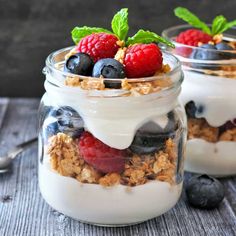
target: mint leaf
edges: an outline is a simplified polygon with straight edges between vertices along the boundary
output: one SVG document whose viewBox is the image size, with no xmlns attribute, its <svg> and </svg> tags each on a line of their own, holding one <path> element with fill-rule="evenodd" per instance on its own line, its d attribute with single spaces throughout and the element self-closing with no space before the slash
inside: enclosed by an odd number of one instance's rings
<svg viewBox="0 0 236 236">
<path fill-rule="evenodd" d="M 175 8 L 174 12 L 177 17 L 185 21 L 189 24 L 196 28 L 200 29 L 204 32 L 208 34 L 211 34 L 211 32 L 210 28 L 195 15 L 188 10 L 188 9 L 182 7 L 178 7 L 176 8 Z"/>
<path fill-rule="evenodd" d="M 217 34 L 222 33 L 227 30 L 235 26 L 236 26 L 236 20 L 229 22 L 227 22 L 221 30 L 222 31 L 218 32 L 219 33 Z"/>
<path fill-rule="evenodd" d="M 102 28 L 93 27 L 89 27 L 86 26 L 82 27 L 75 27 L 71 32 L 72 38 L 75 43 L 75 44 L 79 44 L 77 43 L 84 37 L 93 33 L 98 33 L 103 32 L 111 34 L 114 34 L 110 31 Z"/>
<path fill-rule="evenodd" d="M 125 40 L 126 37 L 129 29 L 128 22 L 128 9 L 126 8 L 124 8 L 120 10 L 120 11 L 115 14 L 112 20 L 111 26 L 114 33 L 120 40 Z"/>
<path fill-rule="evenodd" d="M 222 30 L 225 26 L 227 22 L 227 21 L 225 17 L 221 15 L 217 16 L 216 16 L 213 21 L 212 26 L 212 35 L 216 35 L 222 32 Z"/>
<path fill-rule="evenodd" d="M 154 42 L 160 42 L 165 44 L 173 48 L 175 47 L 174 44 L 158 35 L 153 32 L 141 30 L 139 30 L 133 37 L 129 37 L 126 43 L 127 45 L 127 46 L 132 44 L 139 43 L 144 43 L 146 44 Z"/>
</svg>

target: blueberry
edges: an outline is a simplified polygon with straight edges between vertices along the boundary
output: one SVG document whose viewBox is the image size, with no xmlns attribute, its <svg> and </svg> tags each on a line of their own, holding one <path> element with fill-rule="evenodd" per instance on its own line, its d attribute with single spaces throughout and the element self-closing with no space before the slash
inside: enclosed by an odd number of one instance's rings
<svg viewBox="0 0 236 236">
<path fill-rule="evenodd" d="M 205 108 L 203 105 L 198 105 L 196 113 L 198 114 L 198 115 L 203 113 Z"/>
<path fill-rule="evenodd" d="M 218 180 L 207 175 L 197 175 L 199 176 L 192 177 L 187 184 L 186 189 L 186 195 L 189 202 L 192 206 L 203 209 L 212 209 L 218 206 L 221 201 L 223 200 L 224 196 L 224 190 L 223 186 Z"/>
<path fill-rule="evenodd" d="M 173 138 L 175 133 L 174 134 L 174 130 L 171 130 L 169 125 L 164 129 L 162 129 L 159 125 L 152 121 L 150 121 L 142 126 L 137 132 L 131 145 L 129 148 L 132 152 L 140 155 L 147 154 L 152 154 L 164 148 L 166 140 L 171 137 Z"/>
<path fill-rule="evenodd" d="M 217 51 L 218 50 L 228 50 L 226 51 L 234 50 L 234 48 L 233 48 L 229 45 L 226 43 L 222 42 L 218 44 L 216 44 Z M 235 58 L 235 53 L 229 52 L 221 52 L 219 53 L 220 55 L 222 60 L 227 59 Z"/>
<path fill-rule="evenodd" d="M 164 132 L 170 132 L 168 133 L 173 132 L 176 130 L 176 129 L 178 125 L 177 121 L 176 121 L 174 112 L 170 112 L 167 114 L 168 120 L 168 122 L 165 128 L 164 127 Z"/>
<path fill-rule="evenodd" d="M 84 123 L 82 119 L 76 111 L 72 108 L 68 106 L 64 106 L 57 109 L 51 109 L 48 116 L 48 120 L 44 121 L 50 125 L 45 126 L 50 128 L 47 128 L 46 129 L 46 136 L 51 136 L 59 132 L 62 132 L 74 138 L 75 138 L 79 137 L 84 130 Z M 51 132 L 52 128 L 51 127 L 52 124 L 55 128 L 54 131 L 56 132 Z M 47 131 L 47 129 L 49 129 L 49 131 Z"/>
<path fill-rule="evenodd" d="M 217 60 L 221 59 L 220 55 L 219 54 L 216 50 L 216 47 L 214 45 L 208 44 L 204 44 L 202 45 L 196 49 L 195 48 L 190 56 L 190 58 L 194 59 L 205 60 Z"/>
<path fill-rule="evenodd" d="M 217 50 L 233 50 L 235 49 L 226 43 L 222 42 L 215 45 L 215 46 Z"/>
<path fill-rule="evenodd" d="M 52 117 L 58 118 L 61 117 L 80 117 L 78 113 L 72 108 L 68 106 L 62 106 L 64 107 L 56 108 L 51 109 L 49 115 Z"/>
<path fill-rule="evenodd" d="M 189 101 L 191 102 L 188 102 L 185 106 L 186 113 L 189 118 L 194 118 L 197 116 L 195 116 L 197 109 L 197 107 L 196 107 L 194 102 L 193 101 Z"/>
<path fill-rule="evenodd" d="M 110 58 L 105 58 L 107 59 L 102 59 L 96 62 L 96 63 L 94 66 L 92 74 L 93 77 L 98 77 L 98 78 L 102 76 L 104 78 L 124 78 L 126 77 L 124 69 L 124 66 L 118 61 L 114 59 Z M 105 84 L 106 88 L 119 88 L 121 87 L 121 83 L 116 81 L 108 80 L 110 81 L 105 81 Z"/>
<path fill-rule="evenodd" d="M 90 76 L 91 75 L 94 63 L 91 57 L 88 55 L 84 53 L 78 53 L 76 54 L 71 56 L 66 60 L 64 68 L 65 71 L 75 74 L 80 75 Z"/>
<path fill-rule="evenodd" d="M 46 139 L 52 136 L 58 134 L 56 133 L 60 132 L 59 127 L 59 125 L 57 121 L 55 121 L 51 123 L 45 126 L 47 127 L 44 127 L 44 136 Z"/>
</svg>

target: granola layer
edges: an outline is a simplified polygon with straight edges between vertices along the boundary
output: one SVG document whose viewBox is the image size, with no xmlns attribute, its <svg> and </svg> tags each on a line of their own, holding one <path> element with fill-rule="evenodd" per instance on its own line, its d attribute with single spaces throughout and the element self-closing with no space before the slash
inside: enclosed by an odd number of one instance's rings
<svg viewBox="0 0 236 236">
<path fill-rule="evenodd" d="M 223 131 L 221 131 L 220 127 L 213 127 L 209 125 L 207 121 L 203 118 L 188 118 L 188 139 L 199 138 L 205 140 L 209 142 L 213 142 L 214 143 L 220 141 L 236 141 L 236 126 L 235 128 L 231 128 Z"/>
<path fill-rule="evenodd" d="M 165 143 L 165 147 L 161 150 L 151 155 L 144 155 L 140 156 L 130 152 L 125 161 L 125 170 L 121 173 L 112 173 L 104 174 L 98 171 L 84 161 L 79 152 L 78 146 L 77 144 L 78 140 L 74 140 L 69 136 L 63 133 L 59 133 L 51 137 L 49 141 L 48 153 L 52 169 L 59 173 L 61 175 L 74 178 L 83 183 L 88 183 L 99 184 L 107 187 L 119 184 L 129 186 L 134 186 L 141 185 L 154 180 L 164 181 L 173 184 L 175 181 L 175 176 L 177 156 L 177 148 L 173 140 L 170 137 Z"/>
</svg>

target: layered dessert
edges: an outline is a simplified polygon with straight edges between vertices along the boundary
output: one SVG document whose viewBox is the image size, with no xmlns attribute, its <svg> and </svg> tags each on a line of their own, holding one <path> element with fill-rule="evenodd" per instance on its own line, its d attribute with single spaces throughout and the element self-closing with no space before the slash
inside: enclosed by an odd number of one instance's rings
<svg viewBox="0 0 236 236">
<path fill-rule="evenodd" d="M 121 9 L 114 17 L 112 21 L 112 32 L 102 28 L 86 27 L 75 27 L 71 34 L 76 46 L 56 51 L 48 57 L 44 71 L 46 75 L 45 87 L 46 92 L 42 99 L 39 111 L 39 183 L 42 196 L 53 208 L 71 217 L 81 221 L 101 225 L 124 225 L 137 223 L 161 215 L 173 207 L 178 200 L 182 190 L 183 172 L 183 158 L 184 154 L 186 122 L 183 110 L 178 101 L 182 79 L 182 74 L 178 60 L 170 54 L 162 52 L 156 43 L 161 41 L 169 46 L 173 46 L 170 42 L 152 32 L 140 30 L 132 37 L 127 38 L 128 26 L 128 9 Z"/>
<path fill-rule="evenodd" d="M 177 57 L 182 61 L 185 78 L 181 98 L 186 110 L 188 121 L 188 138 L 186 154 L 187 158 L 185 164 L 186 170 L 198 173 L 204 173 L 217 176 L 236 175 L 236 108 L 235 110 L 236 95 L 235 91 L 236 85 L 236 44 L 235 29 L 230 29 L 236 25 L 236 21 L 228 22 L 224 16 L 217 16 L 213 21 L 211 25 L 207 25 L 191 12 L 184 8 L 178 8 L 174 10 L 176 16 L 186 21 L 190 25 L 185 25 L 173 27 L 164 31 L 163 34 L 174 42 L 176 47 L 173 51 Z"/>
</svg>

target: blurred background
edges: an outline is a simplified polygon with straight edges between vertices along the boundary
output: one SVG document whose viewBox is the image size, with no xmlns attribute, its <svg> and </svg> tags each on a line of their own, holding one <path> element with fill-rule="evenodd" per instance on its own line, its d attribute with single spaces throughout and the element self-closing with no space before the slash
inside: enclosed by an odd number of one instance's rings
<svg viewBox="0 0 236 236">
<path fill-rule="evenodd" d="M 97 26 L 101 27 L 110 28 L 110 24 L 112 17 L 121 7 L 129 7 L 129 14 L 130 34 L 134 33 L 141 28 L 150 30 L 160 34 L 163 29 L 183 22 L 177 19 L 173 14 L 173 9 L 178 6 L 182 6 L 186 7 L 195 13 L 206 22 L 210 22 L 215 15 L 222 14 L 229 20 L 235 19 L 236 5 L 236 0 L 132 0 L 30 0 L 0 0 L 0 96 L 15 97 L 38 97 L 42 95 L 44 91 L 43 85 L 44 77 L 41 72 L 44 65 L 45 59 L 49 53 L 57 49 L 72 45 L 73 43 L 70 36 L 70 32 L 73 27 L 77 25 Z"/>
</svg>

